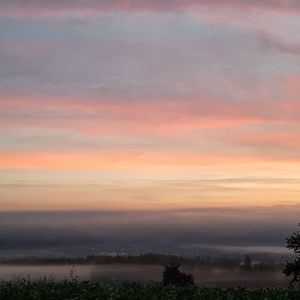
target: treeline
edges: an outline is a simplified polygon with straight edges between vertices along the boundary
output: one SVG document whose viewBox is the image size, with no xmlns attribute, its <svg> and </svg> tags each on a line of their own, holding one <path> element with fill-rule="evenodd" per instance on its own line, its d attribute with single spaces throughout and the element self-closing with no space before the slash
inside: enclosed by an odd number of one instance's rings
<svg viewBox="0 0 300 300">
<path fill-rule="evenodd" d="M 7 261 L 2 261 L 1 264 L 28 265 L 61 265 L 65 264 L 72 265 L 97 264 L 126 264 L 161 265 L 165 265 L 173 262 L 180 265 L 200 267 L 205 267 L 236 268 L 243 267 L 243 261 L 240 257 L 218 256 L 199 256 L 192 258 L 170 255 L 147 253 L 149 254 L 135 255 L 108 255 L 110 254 L 95 256 L 90 256 L 74 258 L 58 257 L 60 258 L 24 258 L 14 259 Z M 271 261 L 266 262 L 257 262 L 255 263 L 251 262 L 251 266 L 246 269 L 251 270 L 274 270 L 283 267 L 279 264 Z"/>
<path fill-rule="evenodd" d="M 173 255 L 166 255 L 156 254 L 148 253 L 150 254 L 134 255 L 109 255 L 111 254 L 97 255 L 98 256 L 93 255 L 84 257 L 70 258 L 62 257 L 40 258 L 33 257 L 27 258 L 22 258 L 14 259 L 3 261 L 0 263 L 11 264 L 25 265 L 32 264 L 47 264 L 51 265 L 64 264 L 74 264 L 78 265 L 87 264 L 132 264 L 161 265 L 169 263 L 171 260 L 182 265 L 194 265 L 196 261 L 195 259 L 182 257 Z"/>
</svg>

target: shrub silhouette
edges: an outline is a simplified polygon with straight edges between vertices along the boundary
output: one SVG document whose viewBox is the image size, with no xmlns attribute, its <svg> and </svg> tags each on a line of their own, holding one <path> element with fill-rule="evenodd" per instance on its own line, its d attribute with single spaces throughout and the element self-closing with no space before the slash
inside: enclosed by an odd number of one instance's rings
<svg viewBox="0 0 300 300">
<path fill-rule="evenodd" d="M 287 239 L 287 248 L 293 250 L 295 255 L 295 259 L 294 262 L 287 262 L 283 271 L 283 272 L 287 277 L 291 276 L 293 277 L 290 283 L 290 285 L 292 285 L 297 282 L 299 283 L 300 279 L 300 231 L 298 231 L 294 233 L 288 238 Z"/>
<path fill-rule="evenodd" d="M 188 286 L 194 285 L 194 281 L 192 275 L 190 274 L 186 274 L 182 272 L 179 270 L 180 266 L 180 265 L 175 263 L 171 263 L 167 265 L 165 265 L 165 269 L 163 273 L 163 284 L 166 285 Z"/>
</svg>

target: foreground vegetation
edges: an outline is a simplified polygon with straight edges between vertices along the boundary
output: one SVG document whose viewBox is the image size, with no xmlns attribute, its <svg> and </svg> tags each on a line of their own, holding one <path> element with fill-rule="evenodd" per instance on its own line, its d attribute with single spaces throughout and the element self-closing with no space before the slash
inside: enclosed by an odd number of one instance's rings
<svg viewBox="0 0 300 300">
<path fill-rule="evenodd" d="M 147 299 L 155 300 L 192 299 L 215 300 L 230 300 L 254 300 L 258 299 L 269 300 L 281 300 L 285 299 L 289 300 L 300 299 L 300 289 L 244 289 L 240 288 L 232 289 L 210 288 L 164 286 L 160 284 L 147 284 L 145 285 L 133 283 L 124 284 L 81 282 L 74 281 L 66 282 L 51 282 L 47 281 L 33 282 L 22 281 L 20 282 L 4 282 L 0 283 L 0 300 L 56 300 L 81 300 L 85 299 L 90 300 L 118 299 L 131 300 L 140 300 Z"/>
</svg>

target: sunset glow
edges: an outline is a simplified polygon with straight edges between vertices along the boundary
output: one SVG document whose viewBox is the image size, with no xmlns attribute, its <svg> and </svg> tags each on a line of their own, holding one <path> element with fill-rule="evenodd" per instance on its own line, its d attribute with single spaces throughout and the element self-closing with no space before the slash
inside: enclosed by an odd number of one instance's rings
<svg viewBox="0 0 300 300">
<path fill-rule="evenodd" d="M 300 42 L 300 1 L 244 1 L 240 0 L 184 1 L 111 1 L 73 1 L 3 0 L 0 4 L 0 211 L 99 210 L 156 210 L 228 207 L 239 208 L 266 206 L 276 209 L 280 206 L 294 207 L 300 204 Z"/>
</svg>

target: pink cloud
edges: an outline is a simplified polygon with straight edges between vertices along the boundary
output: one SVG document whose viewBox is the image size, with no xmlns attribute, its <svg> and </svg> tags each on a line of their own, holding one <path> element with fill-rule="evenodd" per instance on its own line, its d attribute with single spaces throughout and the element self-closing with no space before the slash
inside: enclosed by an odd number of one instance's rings
<svg viewBox="0 0 300 300">
<path fill-rule="evenodd" d="M 266 148 L 266 146 L 271 147 L 276 147 L 280 148 L 284 147 L 288 149 L 291 149 L 299 151 L 300 149 L 300 133 L 298 132 L 291 132 L 291 130 L 288 132 L 283 131 L 279 132 L 255 132 L 254 134 L 242 137 L 239 137 L 239 140 L 244 143 L 242 144 L 255 145 Z"/>
<path fill-rule="evenodd" d="M 277 11 L 287 11 L 292 12 L 299 11 L 300 5 L 299 1 L 295 0 L 281 1 L 283 0 L 257 0 L 253 1 L 241 0 L 173 0 L 168 0 L 164 1 L 158 0 L 86 0 L 76 1 L 66 0 L 56 1 L 48 0 L 44 1 L 40 0 L 29 0 L 25 1 L 15 0 L 4 0 L 0 2 L 0 10 L 2 15 L 15 16 L 24 16 L 29 15 L 33 16 L 46 13 L 49 14 L 64 14 L 69 11 L 76 11 L 83 14 L 88 12 L 90 13 L 109 10 L 122 11 L 149 11 L 166 12 L 182 10 L 181 11 L 191 10 L 196 6 L 221 7 L 230 7 L 236 9 L 247 9 Z"/>
<path fill-rule="evenodd" d="M 143 99 L 135 100 L 119 97 L 72 97 L 7 95 L 0 95 L 0 130 L 17 134 L 30 133 L 32 129 L 42 130 L 46 140 L 48 132 L 79 133 L 79 142 L 83 147 L 72 149 L 66 140 L 66 148 L 57 155 L 45 147 L 31 148 L 27 151 L 1 151 L 0 167 L 14 168 L 18 166 L 25 168 L 108 169 L 126 169 L 165 165 L 186 165 L 246 163 L 266 161 L 299 162 L 300 139 L 297 129 L 300 124 L 299 84 L 300 78 L 294 74 L 278 80 L 278 89 L 279 97 L 274 100 L 265 88 L 257 89 L 255 98 L 236 101 L 204 95 L 198 98 L 174 99 Z M 123 141 L 122 148 L 112 144 L 107 152 L 101 148 L 85 148 L 85 137 L 101 139 L 107 137 Z M 150 141 L 155 147 L 149 148 L 142 143 L 136 147 L 135 145 L 139 138 Z M 167 137 L 171 145 L 167 147 L 161 142 Z M 182 147 L 182 143 L 186 143 L 186 147 Z"/>
<path fill-rule="evenodd" d="M 287 108 L 289 108 L 293 111 L 295 111 L 299 110 L 300 106 L 299 98 L 300 98 L 300 76 L 290 75 L 286 77 L 285 77 L 281 84 L 283 92 L 286 96 L 287 98 L 292 100 L 292 102 L 288 104 L 287 103 Z"/>
<path fill-rule="evenodd" d="M 66 153 L 40 152 L 36 151 L 29 153 L 11 152 L 1 152 L 0 153 L 0 169 L 10 168 L 25 169 L 45 169 L 100 170 L 144 170 L 162 167 L 179 166 L 192 166 L 209 165 L 213 166 L 228 165 L 234 165 L 267 162 L 258 156 L 232 153 L 233 154 L 207 153 L 176 153 L 172 152 L 166 153 L 149 151 L 142 153 L 116 153 L 112 154 L 99 152 L 97 153 L 76 153 L 72 152 Z M 295 159 L 287 156 L 285 160 L 287 162 L 299 161 L 299 157 Z M 274 161 L 275 157 L 270 157 L 268 161 Z"/>
<path fill-rule="evenodd" d="M 130 132 L 134 134 L 167 135 L 181 135 L 189 131 L 210 128 L 221 128 L 236 127 L 248 124 L 299 124 L 300 108 L 298 98 L 300 94 L 299 86 L 300 78 L 290 76 L 283 79 L 280 83 L 281 99 L 272 99 L 262 88 L 261 92 L 257 91 L 255 99 L 245 99 L 241 101 L 235 101 L 215 98 L 208 95 L 191 99 L 143 99 L 135 100 L 125 99 L 120 96 L 114 98 L 100 97 L 68 97 L 34 96 L 30 97 L 7 95 L 0 96 L 0 108 L 8 117 L 0 120 L 0 128 L 4 128 L 20 126 L 25 127 L 33 127 L 38 126 L 67 128 L 92 134 Z"/>
</svg>

